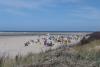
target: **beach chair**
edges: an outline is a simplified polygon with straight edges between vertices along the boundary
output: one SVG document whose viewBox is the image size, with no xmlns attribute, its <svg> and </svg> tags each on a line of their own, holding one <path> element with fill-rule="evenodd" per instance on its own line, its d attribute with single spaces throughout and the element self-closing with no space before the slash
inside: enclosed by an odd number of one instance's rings
<svg viewBox="0 0 100 67">
<path fill-rule="evenodd" d="M 45 38 L 44 43 L 44 45 L 47 45 L 47 40 Z"/>
<path fill-rule="evenodd" d="M 30 42 L 34 43 L 34 40 L 30 40 Z"/>
<path fill-rule="evenodd" d="M 64 40 L 64 45 L 67 45 L 68 43 L 68 41 L 66 40 Z"/>
<path fill-rule="evenodd" d="M 71 43 L 71 41 L 72 40 L 68 39 L 68 43 Z"/>
<path fill-rule="evenodd" d="M 27 45 L 31 44 L 30 41 L 26 41 L 28 42 L 24 43 L 25 46 L 29 46 Z"/>
<path fill-rule="evenodd" d="M 28 43 L 24 43 L 25 47 L 26 46 L 30 45 Z"/>
</svg>

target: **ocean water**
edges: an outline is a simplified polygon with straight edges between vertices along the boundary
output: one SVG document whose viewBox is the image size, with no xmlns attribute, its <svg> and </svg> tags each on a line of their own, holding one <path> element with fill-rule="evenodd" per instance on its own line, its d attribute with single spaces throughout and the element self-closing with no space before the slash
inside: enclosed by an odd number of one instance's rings
<svg viewBox="0 0 100 67">
<path fill-rule="evenodd" d="M 36 31 L 32 32 L 31 30 L 31 32 L 17 31 L 10 32 L 6 31 L 8 32 L 0 32 L 0 36 L 25 36 L 29 35 L 27 36 L 32 35 L 44 35 L 50 33 L 48 34 L 55 35 L 73 35 L 80 34 L 80 35 L 92 33 L 93 32 L 87 31 L 89 32 L 82 31 L 84 32 L 76 32 L 78 31 L 74 32 L 76 31 L 71 32 L 67 31 Z"/>
</svg>

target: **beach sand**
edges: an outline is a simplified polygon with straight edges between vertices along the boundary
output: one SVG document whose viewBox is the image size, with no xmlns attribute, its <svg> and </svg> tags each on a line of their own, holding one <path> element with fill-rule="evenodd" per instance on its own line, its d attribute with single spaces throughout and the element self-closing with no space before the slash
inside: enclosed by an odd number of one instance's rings
<svg viewBox="0 0 100 67">
<path fill-rule="evenodd" d="M 38 44 L 32 43 L 27 46 L 24 45 L 24 43 L 31 40 L 35 40 L 39 38 L 39 36 L 0 36 L 0 56 L 4 55 L 2 56 L 9 56 L 7 55 L 11 56 L 15 56 L 19 54 L 24 55 L 25 55 L 30 52 L 35 53 L 37 53 L 48 50 L 49 48 L 50 50 L 50 47 L 44 46 L 42 42 L 42 44 L 36 43 Z M 55 45 L 51 48 L 54 49 L 57 47 L 58 47 L 59 44 Z M 43 37 L 42 35 L 40 38 Z"/>
<path fill-rule="evenodd" d="M 0 56 L 12 56 L 13 57 L 19 54 L 20 55 L 27 55 L 29 53 L 36 53 L 45 52 L 47 50 L 51 49 L 55 49 L 60 46 L 62 45 L 58 43 L 55 43 L 55 45 L 51 47 L 44 46 L 43 41 L 42 40 L 41 44 L 39 43 L 35 44 L 37 43 L 32 43 L 32 42 L 27 46 L 25 46 L 25 44 L 27 41 L 41 39 L 46 36 L 42 35 L 40 36 L 36 35 L 33 35 L 35 36 L 29 35 L 31 36 L 0 36 Z M 75 41 L 73 40 L 71 44 L 74 44 L 79 42 L 81 40 Z"/>
<path fill-rule="evenodd" d="M 35 44 L 33 48 L 33 46 L 34 45 L 26 47 L 24 45 L 25 42 L 31 39 L 37 38 L 35 37 L 37 36 L 32 37 L 34 36 L 0 36 L 0 54 L 2 55 L 6 55 L 4 54 L 8 55 L 6 54 L 14 56 L 17 54 L 21 54 L 19 53 L 25 54 L 30 51 L 34 52 L 38 52 L 40 50 L 38 49 L 39 45 L 38 46 L 38 48 Z"/>
</svg>

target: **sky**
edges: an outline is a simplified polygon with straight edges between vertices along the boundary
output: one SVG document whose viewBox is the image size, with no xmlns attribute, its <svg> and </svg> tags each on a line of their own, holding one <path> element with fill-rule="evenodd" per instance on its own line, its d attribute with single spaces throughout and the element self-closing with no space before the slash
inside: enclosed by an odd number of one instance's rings
<svg viewBox="0 0 100 67">
<path fill-rule="evenodd" d="M 0 0 L 0 31 L 100 31 L 100 0 Z"/>
</svg>

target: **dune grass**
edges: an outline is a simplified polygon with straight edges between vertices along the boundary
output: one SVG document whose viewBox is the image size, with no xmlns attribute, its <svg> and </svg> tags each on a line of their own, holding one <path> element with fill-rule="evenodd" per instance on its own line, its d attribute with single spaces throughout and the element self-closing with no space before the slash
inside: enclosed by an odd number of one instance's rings
<svg viewBox="0 0 100 67">
<path fill-rule="evenodd" d="M 100 67 L 100 51 L 95 48 L 96 46 L 100 46 L 100 40 L 96 40 L 87 44 L 75 46 L 76 47 L 66 48 L 60 48 L 55 50 L 51 50 L 44 52 L 38 53 L 40 54 L 35 54 L 29 53 L 29 54 L 25 56 L 21 56 L 19 55 L 17 56 L 13 59 L 12 59 L 8 57 L 1 57 L 0 60 L 0 67 Z"/>
</svg>

